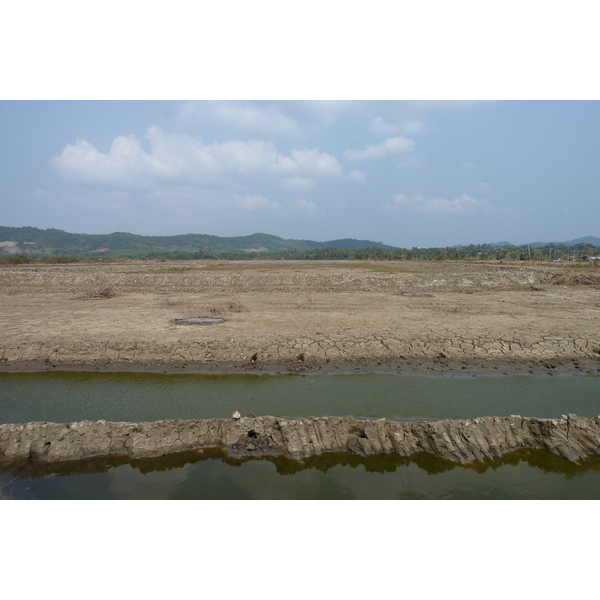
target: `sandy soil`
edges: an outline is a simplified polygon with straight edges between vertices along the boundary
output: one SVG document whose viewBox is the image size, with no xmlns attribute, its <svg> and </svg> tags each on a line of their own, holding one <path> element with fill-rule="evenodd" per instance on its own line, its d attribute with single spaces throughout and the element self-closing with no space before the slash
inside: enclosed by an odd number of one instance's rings
<svg viewBox="0 0 600 600">
<path fill-rule="evenodd" d="M 600 270 L 590 266 L 409 262 L 195 262 L 3 266 L 0 270 L 0 370 L 72 368 L 177 370 L 230 372 L 236 370 L 291 371 L 368 369 L 397 372 L 531 371 L 600 373 Z M 175 319 L 188 317 L 222 317 L 225 323 L 207 326 L 177 324 Z"/>
</svg>

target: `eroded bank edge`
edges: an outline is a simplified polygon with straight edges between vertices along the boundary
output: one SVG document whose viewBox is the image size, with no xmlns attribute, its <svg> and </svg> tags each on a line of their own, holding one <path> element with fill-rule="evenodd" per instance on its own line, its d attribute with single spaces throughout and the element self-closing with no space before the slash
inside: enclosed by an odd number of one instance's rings
<svg viewBox="0 0 600 600">
<path fill-rule="evenodd" d="M 567 375 L 571 374 L 600 375 L 600 359 L 562 358 L 543 358 L 532 360 L 499 359 L 495 360 L 483 359 L 456 360 L 402 357 L 391 360 L 367 360 L 361 359 L 341 361 L 317 361 L 304 359 L 282 362 L 268 362 L 256 361 L 200 363 L 196 362 L 180 363 L 161 361 L 139 363 L 118 361 L 101 362 L 97 361 L 60 362 L 56 364 L 46 360 L 0 362 L 0 372 L 80 371 L 113 372 L 131 372 L 225 374 L 248 373 L 260 374 L 313 373 L 342 374 L 359 372 L 370 373 L 420 375 L 509 375 L 528 374 Z"/>
<path fill-rule="evenodd" d="M 279 456 L 296 460 L 332 453 L 366 456 L 387 454 L 408 457 L 422 453 L 430 454 L 458 464 L 467 464 L 497 459 L 508 453 L 523 449 L 545 450 L 577 464 L 591 456 L 600 456 L 600 417 L 586 418 L 567 414 L 558 419 L 528 418 L 514 415 L 509 417 L 480 417 L 473 419 L 406 422 L 383 419 L 373 420 L 330 417 L 311 417 L 303 419 L 286 419 L 271 416 L 192 420 L 166 420 L 136 423 L 85 421 L 65 424 L 41 422 L 0 425 L 0 463 L 4 465 L 30 460 L 51 463 L 78 461 L 102 457 L 155 458 L 171 454 L 208 449 L 221 449 L 234 458 Z"/>
</svg>

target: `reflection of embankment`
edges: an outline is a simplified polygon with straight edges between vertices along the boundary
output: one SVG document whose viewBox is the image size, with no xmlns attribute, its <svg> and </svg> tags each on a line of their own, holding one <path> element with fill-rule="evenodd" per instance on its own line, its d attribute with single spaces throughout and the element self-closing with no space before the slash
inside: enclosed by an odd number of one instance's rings
<svg viewBox="0 0 600 600">
<path fill-rule="evenodd" d="M 591 457 L 580 463 L 574 463 L 543 450 L 526 449 L 513 451 L 499 458 L 460 465 L 427 453 L 421 453 L 406 457 L 393 454 L 386 454 L 362 456 L 339 452 L 329 453 L 297 460 L 281 456 L 253 456 L 234 458 L 222 449 L 210 449 L 186 451 L 153 458 L 133 459 L 125 456 L 92 458 L 88 459 L 49 463 L 34 459 L 0 463 L 0 473 L 8 472 L 19 478 L 30 479 L 52 476 L 67 476 L 106 473 L 112 469 L 124 465 L 129 465 L 143 474 L 181 468 L 193 464 L 209 460 L 219 460 L 233 467 L 239 467 L 247 461 L 266 460 L 272 463 L 279 475 L 292 475 L 311 468 L 324 473 L 338 466 L 355 468 L 363 467 L 366 472 L 382 474 L 395 472 L 399 469 L 414 464 L 430 475 L 448 472 L 457 469 L 469 469 L 481 474 L 507 466 L 516 466 L 520 463 L 524 463 L 545 473 L 562 475 L 567 481 L 589 472 L 600 472 L 600 456 Z M 0 500 L 4 494 L 0 488 Z M 4 498 L 11 497 L 7 491 Z"/>
<path fill-rule="evenodd" d="M 543 419 L 519 417 L 487 417 L 458 421 L 445 419 L 437 421 L 401 422 L 386 420 L 359 420 L 352 418 L 314 417 L 303 419 L 287 419 L 269 416 L 234 419 L 174 420 L 136 423 L 93 422 L 89 421 L 63 424 L 41 422 L 0 425 L 0 464 L 17 466 L 25 463 L 60 463 L 102 458 L 109 469 L 112 461 L 130 462 L 173 455 L 196 454 L 200 460 L 199 450 L 221 449 L 233 460 L 269 457 L 285 471 L 294 470 L 285 459 L 292 459 L 318 468 L 329 460 L 339 461 L 363 456 L 375 464 L 380 457 L 413 458 L 417 463 L 427 461 L 423 456 L 437 457 L 453 463 L 479 465 L 495 461 L 512 452 L 527 450 L 545 450 L 576 463 L 592 456 L 600 456 L 600 417 L 586 418 L 570 415 L 557 419 Z"/>
</svg>

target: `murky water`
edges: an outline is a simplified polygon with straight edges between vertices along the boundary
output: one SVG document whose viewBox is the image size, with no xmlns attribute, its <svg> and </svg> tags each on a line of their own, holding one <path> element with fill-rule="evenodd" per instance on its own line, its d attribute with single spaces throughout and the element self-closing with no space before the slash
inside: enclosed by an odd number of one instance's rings
<svg viewBox="0 0 600 600">
<path fill-rule="evenodd" d="M 66 372 L 0 373 L 0 423 L 36 421 L 68 422 L 81 420 L 142 421 L 173 419 L 229 417 L 237 410 L 242 414 L 273 415 L 292 417 L 321 416 L 354 416 L 358 418 L 423 419 L 453 418 L 458 419 L 489 415 L 504 416 L 515 414 L 533 417 L 558 417 L 562 414 L 574 413 L 580 416 L 600 415 L 600 376 L 497 376 L 463 377 L 362 374 L 338 375 L 226 375 Z"/>
<path fill-rule="evenodd" d="M 370 374 L 342 375 L 226 375 L 60 372 L 0 373 L 0 422 L 48 421 L 63 422 L 81 420 L 150 421 L 159 419 L 229 417 L 236 409 L 245 414 L 297 417 L 326 415 L 402 419 L 466 418 L 485 415 L 511 415 L 557 417 L 568 412 L 590 417 L 600 414 L 600 376 L 528 376 L 430 377 Z M 346 499 L 493 499 L 600 498 L 600 459 L 591 459 L 579 466 L 542 451 L 522 451 L 482 465 L 463 467 L 426 455 L 404 458 L 393 456 L 356 457 L 338 453 L 297 462 L 286 459 L 234 460 L 219 451 L 191 452 L 150 460 L 104 459 L 52 466 L 25 464 L 0 475 L 0 495 L 17 498 L 63 499 L 245 499 Z"/>
</svg>

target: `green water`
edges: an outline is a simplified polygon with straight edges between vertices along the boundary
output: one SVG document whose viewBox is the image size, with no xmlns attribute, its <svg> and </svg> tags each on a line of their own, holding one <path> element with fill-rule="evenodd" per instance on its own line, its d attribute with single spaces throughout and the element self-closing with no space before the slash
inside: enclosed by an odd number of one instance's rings
<svg viewBox="0 0 600 600">
<path fill-rule="evenodd" d="M 496 460 L 470 466 L 462 466 L 425 454 L 410 457 L 384 456 L 363 457 L 335 454 L 313 457 L 304 461 L 294 461 L 282 458 L 234 460 L 217 450 L 201 452 L 188 452 L 155 459 L 134 460 L 114 459 L 98 459 L 69 464 L 55 465 L 50 469 L 45 465 L 23 465 L 11 473 L 0 473 L 0 488 L 6 497 L 17 499 L 252 499 L 417 499 L 593 499 L 600 498 L 600 458 L 590 459 L 580 466 L 543 451 L 521 451 Z"/>
<path fill-rule="evenodd" d="M 365 374 L 341 375 L 226 375 L 60 372 L 0 373 L 0 422 L 48 421 L 65 422 L 80 420 L 149 421 L 156 419 L 230 417 L 233 412 L 294 417 L 329 415 L 400 419 L 466 418 L 485 415 L 511 415 L 557 417 L 568 412 L 590 417 L 600 414 L 600 376 L 496 376 L 460 377 Z M 358 457 L 339 454 L 314 457 L 300 462 L 286 459 L 234 460 L 219 451 L 185 453 L 151 460 L 100 459 L 52 466 L 24 463 L 0 474 L 0 496 L 16 498 L 63 499 L 554 499 L 600 499 L 600 458 L 577 466 L 543 451 L 523 451 L 488 463 L 464 467 L 427 455 L 404 458 L 393 456 Z"/>
<path fill-rule="evenodd" d="M 0 423 L 38 421 L 68 422 L 81 420 L 138 421 L 175 419 L 230 417 L 237 409 L 241 414 L 272 415 L 288 417 L 324 416 L 353 416 L 358 418 L 423 419 L 453 418 L 458 419 L 492 415 L 503 416 L 514 414 L 533 417 L 558 417 L 562 414 L 574 413 L 580 416 L 596 416 L 600 414 L 600 376 L 490 376 L 468 377 L 420 376 L 369 374 L 332 375 L 226 375 L 65 372 L 12 373 L 0 373 Z"/>
</svg>

